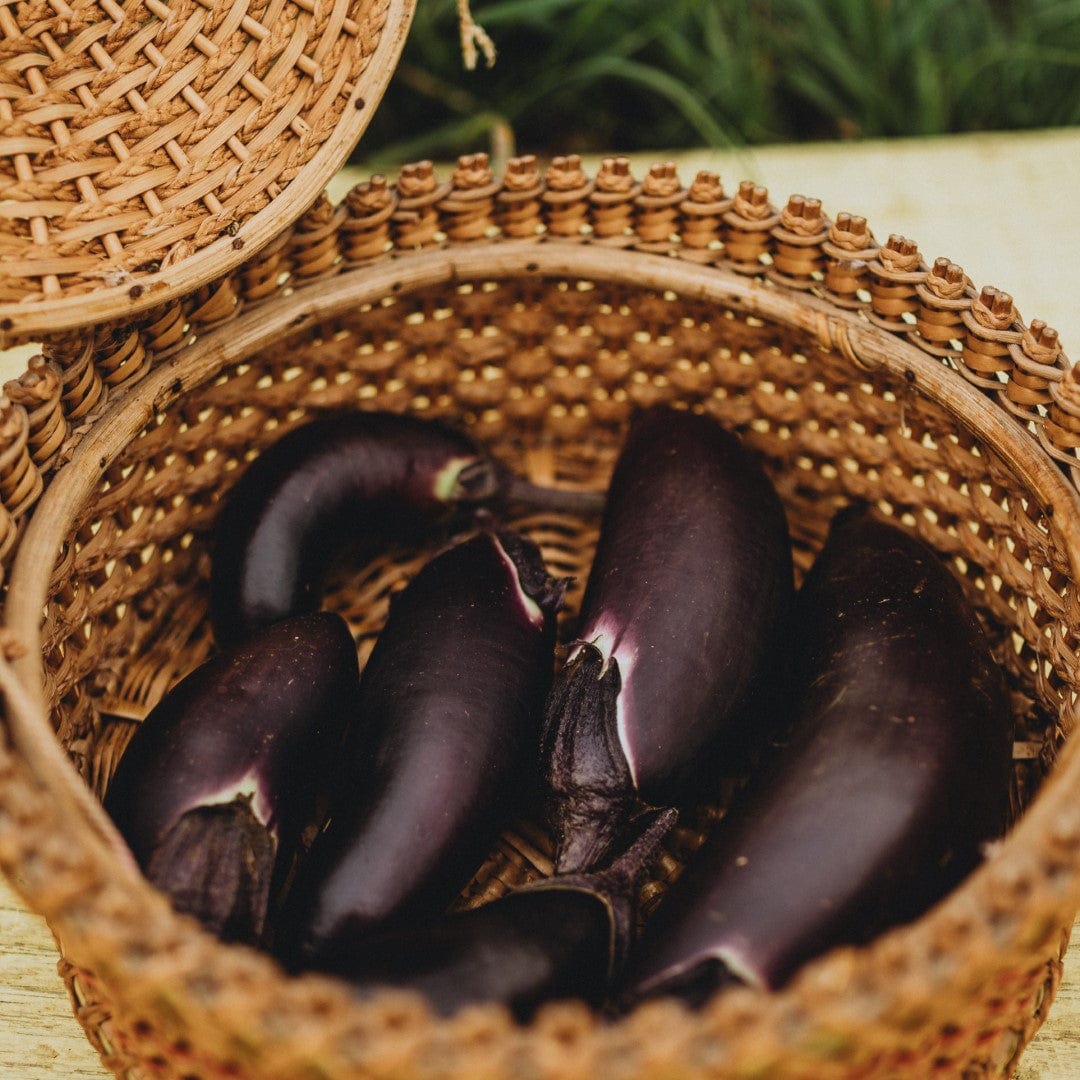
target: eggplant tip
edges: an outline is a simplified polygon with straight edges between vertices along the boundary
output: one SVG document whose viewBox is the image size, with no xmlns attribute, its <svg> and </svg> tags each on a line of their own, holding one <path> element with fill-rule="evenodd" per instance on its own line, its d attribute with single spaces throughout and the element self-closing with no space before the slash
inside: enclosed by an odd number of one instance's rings
<svg viewBox="0 0 1080 1080">
<path fill-rule="evenodd" d="M 758 980 L 742 978 L 737 970 L 722 957 L 710 956 L 674 971 L 663 972 L 652 978 L 628 987 L 618 999 L 616 1012 L 626 1014 L 637 1006 L 661 997 L 675 996 L 691 1009 L 701 1009 L 716 994 L 726 989 L 741 988 L 761 989 Z"/>
</svg>

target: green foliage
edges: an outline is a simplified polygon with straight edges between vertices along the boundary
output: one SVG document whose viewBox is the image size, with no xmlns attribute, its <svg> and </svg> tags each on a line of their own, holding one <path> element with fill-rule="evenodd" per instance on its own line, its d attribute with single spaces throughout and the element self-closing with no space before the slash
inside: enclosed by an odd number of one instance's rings
<svg viewBox="0 0 1080 1080">
<path fill-rule="evenodd" d="M 1080 0 L 681 0 L 499 0 L 473 4 L 475 18 L 492 36 L 500 53 L 494 67 L 468 72 L 462 66 L 454 4 L 449 0 L 421 0 L 401 62 L 362 146 L 364 160 L 393 162 L 489 149 L 495 153 L 670 149 L 829 138 L 894 136 L 1080 124 Z"/>
</svg>

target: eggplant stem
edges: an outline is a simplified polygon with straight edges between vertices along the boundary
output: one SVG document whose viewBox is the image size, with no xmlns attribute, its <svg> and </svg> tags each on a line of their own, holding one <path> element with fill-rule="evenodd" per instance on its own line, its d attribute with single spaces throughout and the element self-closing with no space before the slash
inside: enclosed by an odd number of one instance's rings
<svg viewBox="0 0 1080 1080">
<path fill-rule="evenodd" d="M 589 489 L 558 488 L 537 484 L 507 470 L 504 476 L 501 497 L 503 502 L 524 504 L 533 509 L 561 513 L 590 516 L 597 516 L 602 512 L 606 499 L 606 492 Z"/>
<path fill-rule="evenodd" d="M 593 889 L 606 894 L 636 894 L 659 854 L 661 844 L 677 823 L 679 814 L 676 808 L 649 809 L 638 815 L 634 824 L 641 829 L 631 844 L 605 868 L 588 874 L 570 874 L 560 875 L 554 880 L 563 884 L 573 884 L 576 879 L 590 882 Z"/>
</svg>

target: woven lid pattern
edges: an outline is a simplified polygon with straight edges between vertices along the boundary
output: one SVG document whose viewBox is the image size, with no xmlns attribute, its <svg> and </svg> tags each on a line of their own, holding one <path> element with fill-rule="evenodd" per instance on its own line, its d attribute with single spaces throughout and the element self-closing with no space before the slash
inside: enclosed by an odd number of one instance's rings
<svg viewBox="0 0 1080 1080">
<path fill-rule="evenodd" d="M 411 0 L 132 0 L 36 0 L 0 5 L 0 310 L 26 329 L 80 324 L 128 311 L 133 301 L 154 302 L 195 287 L 237 263 L 303 213 L 348 154 L 366 125 L 397 56 L 376 55 L 391 15 L 394 21 L 385 49 L 399 48 L 413 5 Z M 261 211 L 272 218 L 262 230 L 243 227 Z M 219 240 L 212 257 L 190 261 Z"/>
</svg>

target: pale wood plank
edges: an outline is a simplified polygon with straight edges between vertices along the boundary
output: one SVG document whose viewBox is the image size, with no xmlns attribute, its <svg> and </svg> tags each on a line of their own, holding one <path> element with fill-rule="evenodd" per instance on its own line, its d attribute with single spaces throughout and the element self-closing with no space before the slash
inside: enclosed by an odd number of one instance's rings
<svg viewBox="0 0 1080 1080">
<path fill-rule="evenodd" d="M 1060 986 L 1047 1021 L 1022 1057 L 1015 1080 L 1076 1080 L 1080 1075 L 1080 939 L 1080 923 L 1074 929 L 1072 943 L 1066 958 L 1065 978 Z"/>
<path fill-rule="evenodd" d="M 41 917 L 29 913 L 0 876 L 0 1077 L 9 1080 L 99 1080 L 108 1075 L 73 1014 L 71 1002 L 57 971 L 58 954 L 51 934 Z"/>
</svg>

